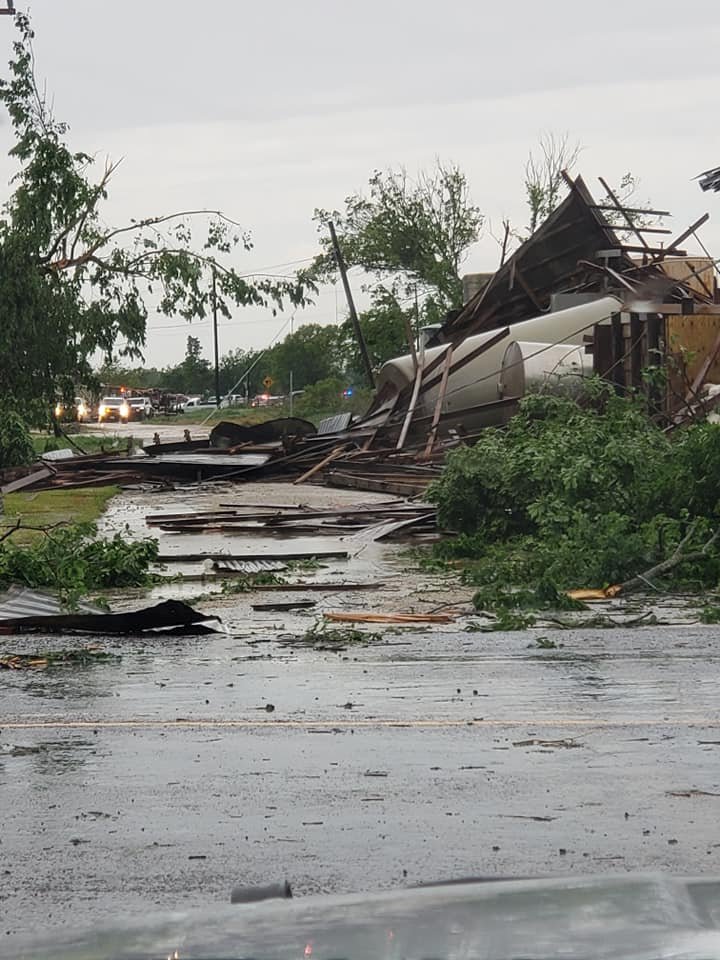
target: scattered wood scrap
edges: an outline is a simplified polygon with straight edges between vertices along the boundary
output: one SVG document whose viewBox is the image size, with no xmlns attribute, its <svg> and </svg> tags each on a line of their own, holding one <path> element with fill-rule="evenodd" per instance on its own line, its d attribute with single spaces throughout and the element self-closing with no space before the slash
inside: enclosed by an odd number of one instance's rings
<svg viewBox="0 0 720 960">
<path fill-rule="evenodd" d="M 333 582 L 324 581 L 320 582 L 297 582 L 270 584 L 253 584 L 253 590 L 264 592 L 290 591 L 313 592 L 348 592 L 377 590 L 385 586 L 383 582 L 363 583 Z"/>
<path fill-rule="evenodd" d="M 349 551 L 345 549 L 293 551 L 290 549 L 286 551 L 263 551 L 261 555 L 248 552 L 241 554 L 234 554 L 214 552 L 192 552 L 184 553 L 178 552 L 166 553 L 158 556 L 158 563 L 189 562 L 211 560 L 217 569 L 222 570 L 228 561 L 275 561 L 290 562 L 302 560 L 329 559 L 347 559 Z M 231 573 L 233 568 L 228 568 Z"/>
<path fill-rule="evenodd" d="M 247 510 L 241 507 L 183 514 L 151 514 L 146 517 L 146 523 L 167 532 L 178 533 L 219 532 L 225 534 L 289 536 L 310 534 L 349 534 L 363 541 L 384 539 L 406 530 L 434 530 L 436 525 L 436 508 L 432 505 L 399 499 L 386 504 L 318 509 L 298 507 Z"/>
<path fill-rule="evenodd" d="M 454 617 L 449 614 L 403 614 L 397 613 L 389 614 L 362 612 L 328 612 L 323 614 L 326 620 L 334 622 L 363 623 L 361 622 L 396 624 L 430 623 L 445 624 L 454 622 Z"/>
<path fill-rule="evenodd" d="M 0 494 L 8 494 L 32 487 L 54 476 L 55 471 L 47 465 L 36 465 L 36 468 L 22 476 L 20 476 L 13 480 L 10 480 L 0 487 Z"/>
<path fill-rule="evenodd" d="M 286 601 L 280 601 L 251 604 L 253 610 L 260 612 L 265 611 L 269 612 L 274 611 L 288 611 L 298 609 L 308 609 L 316 606 L 317 601 L 313 600 L 290 600 Z"/>
</svg>

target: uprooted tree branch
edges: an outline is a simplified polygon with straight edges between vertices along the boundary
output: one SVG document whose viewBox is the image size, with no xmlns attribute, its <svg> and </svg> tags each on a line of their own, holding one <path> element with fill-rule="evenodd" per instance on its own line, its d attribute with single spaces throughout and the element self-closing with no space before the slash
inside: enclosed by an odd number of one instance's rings
<svg viewBox="0 0 720 960">
<path fill-rule="evenodd" d="M 652 586 L 717 586 L 720 576 L 720 425 L 696 422 L 670 435 L 654 422 L 642 397 L 618 397 L 602 381 L 591 382 L 581 404 L 567 398 L 531 394 L 522 401 L 519 412 L 504 429 L 486 429 L 473 447 L 450 453 L 443 476 L 431 486 L 430 498 L 438 504 L 438 520 L 446 529 L 464 532 L 435 548 L 442 557 L 463 560 L 467 580 L 485 587 L 520 588 L 545 583 L 553 594 L 575 588 L 601 589 L 618 584 L 608 595 Z"/>
<path fill-rule="evenodd" d="M 658 577 L 664 577 L 682 564 L 688 564 L 702 561 L 708 557 L 720 534 L 719 526 L 699 549 L 687 550 L 688 545 L 692 542 L 698 527 L 698 521 L 694 521 L 690 526 L 687 533 L 677 545 L 670 557 L 657 563 L 649 569 L 632 577 L 618 585 L 616 593 L 626 593 L 636 589 L 643 589 L 649 585 L 654 587 L 653 580 Z"/>
</svg>

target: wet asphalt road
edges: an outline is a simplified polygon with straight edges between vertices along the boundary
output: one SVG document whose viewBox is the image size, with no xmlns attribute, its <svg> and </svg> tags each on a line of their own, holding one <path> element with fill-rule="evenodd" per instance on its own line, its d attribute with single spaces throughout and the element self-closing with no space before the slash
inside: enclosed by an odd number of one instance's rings
<svg viewBox="0 0 720 960">
<path fill-rule="evenodd" d="M 4 674 L 0 758 L 0 912 L 3 932 L 30 932 L 60 924 L 100 923 L 110 915 L 225 900 L 234 882 L 263 883 L 289 878 L 298 893 L 368 890 L 465 875 L 538 875 L 655 869 L 687 874 L 720 873 L 720 712 L 718 708 L 718 630 L 711 628 L 654 628 L 629 631 L 557 632 L 558 650 L 527 649 L 533 632 L 484 635 L 449 630 L 386 635 L 386 642 L 337 654 L 248 644 L 241 622 L 229 620 L 230 636 L 124 644 L 123 660 L 86 669 Z"/>
<path fill-rule="evenodd" d="M 399 548 L 372 545 L 348 561 L 304 576 L 379 581 L 387 585 L 373 593 L 314 595 L 318 610 L 308 615 L 253 613 L 249 595 L 206 600 L 204 610 L 221 614 L 225 632 L 211 637 L 106 641 L 123 659 L 94 666 L 0 673 L 0 932 L 24 935 L 183 905 L 223 903 L 234 883 L 259 884 L 289 879 L 297 893 L 365 891 L 470 875 L 515 876 L 654 870 L 691 875 L 720 873 L 720 632 L 717 627 L 671 626 L 621 630 L 532 630 L 509 634 L 464 632 L 465 619 L 453 625 L 400 631 L 381 627 L 382 640 L 336 653 L 279 646 L 278 637 L 302 633 L 322 610 L 424 610 L 470 597 L 413 572 Z M 183 509 L 238 499 L 238 490 L 167 494 L 113 500 L 105 529 L 129 524 L 132 535 L 146 534 L 145 513 Z M 244 486 L 244 501 L 354 502 L 357 493 L 282 485 Z M 43 650 L 78 640 L 5 638 L 0 650 Z M 209 537 L 164 537 L 163 550 L 208 545 Z M 160 587 L 155 596 L 201 594 L 205 583 Z M 138 604 L 130 593 L 115 598 L 122 607 Z M 538 649 L 540 635 L 558 644 L 555 649 Z"/>
</svg>

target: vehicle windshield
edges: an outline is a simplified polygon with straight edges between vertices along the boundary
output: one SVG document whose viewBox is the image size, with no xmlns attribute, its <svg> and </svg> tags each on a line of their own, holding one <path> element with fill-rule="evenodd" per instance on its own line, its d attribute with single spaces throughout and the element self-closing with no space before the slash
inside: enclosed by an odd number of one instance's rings
<svg viewBox="0 0 720 960">
<path fill-rule="evenodd" d="M 672 960 L 670 937 L 689 923 L 718 942 L 694 960 L 720 960 L 720 135 L 712 133 L 720 89 L 720 0 L 699 0 L 684 12 L 668 0 L 616 3 L 400 0 L 243 2 L 0 0 L 0 115 L 4 178 L 0 224 L 0 960 L 313 960 Z M 677 878 L 718 881 L 701 905 Z M 43 951 L 10 940 L 39 936 L 51 944 Z M 681 943 L 674 960 L 691 960 L 694 944 Z"/>
</svg>

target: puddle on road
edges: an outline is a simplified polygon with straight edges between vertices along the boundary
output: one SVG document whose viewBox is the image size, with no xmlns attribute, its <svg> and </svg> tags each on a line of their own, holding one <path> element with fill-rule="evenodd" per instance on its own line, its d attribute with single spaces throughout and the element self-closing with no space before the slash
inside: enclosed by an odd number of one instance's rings
<svg viewBox="0 0 720 960">
<path fill-rule="evenodd" d="M 8 742 L 0 741 L 0 784 L 5 776 L 16 777 L 25 771 L 28 775 L 54 776 L 77 770 L 93 758 L 109 756 L 107 749 L 101 749 L 96 741 L 71 736 L 63 740 L 41 740 L 31 743 L 23 742 L 19 733 L 16 738 Z"/>
<path fill-rule="evenodd" d="M 305 632 L 312 617 L 320 617 L 325 610 L 365 610 L 371 597 L 372 609 L 405 610 L 428 604 L 426 594 L 431 578 L 408 572 L 407 543 L 364 543 L 358 536 L 302 536 L 278 535 L 262 538 L 256 533 L 167 532 L 146 524 L 146 515 L 194 513 L 227 508 L 228 504 L 252 506 L 281 503 L 328 507 L 370 504 L 388 499 L 380 495 L 312 487 L 298 489 L 289 484 L 245 484 L 215 483 L 163 493 L 161 500 L 156 493 L 130 493 L 115 498 L 101 521 L 101 532 L 108 534 L 128 528 L 132 537 L 155 537 L 159 542 L 161 555 L 187 554 L 245 555 L 259 559 L 266 552 L 277 553 L 280 541 L 289 553 L 321 554 L 332 550 L 348 550 L 352 555 L 347 559 L 321 557 L 315 564 L 293 563 L 278 576 L 296 582 L 379 582 L 385 585 L 371 594 L 317 591 L 307 595 L 316 605 L 308 612 L 295 611 L 294 617 L 283 617 L 282 630 Z M 225 629 L 232 633 L 271 632 L 275 617 L 265 619 L 250 609 L 250 596 L 255 603 L 307 599 L 302 591 L 270 591 L 247 594 L 233 592 L 233 577 L 217 577 L 211 570 L 209 560 L 168 562 L 159 572 L 165 577 L 178 577 L 158 584 L 147 591 L 120 591 L 107 595 L 113 609 L 127 609 L 142 600 L 178 599 L 221 615 Z"/>
<path fill-rule="evenodd" d="M 597 704 L 622 705 L 630 699 L 641 712 L 678 702 L 679 691 L 697 675 L 698 649 L 705 648 L 705 661 L 719 656 L 707 648 L 707 628 L 670 635 L 661 627 L 618 630 L 560 629 L 550 626 L 512 633 L 463 633 L 467 618 L 442 627 L 358 624 L 360 630 L 383 638 L 334 650 L 286 642 L 301 637 L 328 612 L 378 611 L 383 612 L 445 610 L 450 605 L 467 610 L 472 588 L 456 586 L 455 580 L 414 570 L 404 544 L 370 543 L 350 560 L 326 560 L 316 568 L 295 568 L 281 575 L 293 580 L 381 582 L 386 586 L 364 593 L 281 591 L 223 594 L 224 581 L 202 576 L 203 564 L 173 564 L 168 572 L 195 574 L 192 579 L 165 582 L 146 590 L 119 590 L 108 597 L 113 608 L 121 610 L 162 599 L 181 599 L 222 618 L 222 632 L 197 638 L 144 637 L 140 638 L 17 638 L 27 649 L 97 643 L 123 658 L 119 663 L 64 668 L 33 675 L 10 673 L 4 677 L 9 715 L 32 717 L 43 699 L 50 710 L 74 717 L 108 715 L 123 717 L 164 715 L 237 715 L 247 708 L 248 689 L 241 696 L 238 670 L 245 662 L 256 681 L 271 682 L 263 665 L 279 663 L 282 689 L 271 694 L 285 715 L 305 716 L 310 686 L 326 684 L 328 675 L 350 685 L 343 701 L 359 702 L 358 690 L 372 694 L 367 708 L 373 716 L 393 715 L 397 704 L 402 715 L 454 716 L 459 707 L 454 689 L 462 683 L 445 684 L 444 678 L 461 671 L 480 674 L 471 683 L 483 700 L 482 714 L 504 716 L 522 704 L 524 710 L 583 712 Z M 163 553 L 171 539 L 184 552 L 209 549 L 218 541 L 234 552 L 259 552 L 258 537 L 166 533 L 146 526 L 146 514 L 214 509 L 221 503 L 304 501 L 309 493 L 286 484 L 236 487 L 214 484 L 207 488 L 162 494 L 129 494 L 116 498 L 101 525 L 106 532 L 129 525 L 132 536 L 159 536 Z M 310 597 L 317 604 L 309 610 L 261 614 L 250 609 L 253 602 L 294 599 Z M 621 621 L 637 607 L 637 598 L 591 606 Z M 679 619 L 676 601 L 653 607 L 659 619 Z M 342 543 L 342 538 L 292 538 L 292 545 Z M 557 647 L 539 650 L 538 638 L 551 634 Z M 387 677 L 384 691 L 372 692 L 368 680 Z M 313 488 L 312 495 L 340 499 L 334 491 Z M 340 502 L 357 504 L 357 494 L 347 492 Z M 501 686 L 510 671 L 513 690 Z M 642 667 L 643 660 L 656 660 L 656 668 Z M 286 684 L 302 684 L 288 695 Z M 702 683 L 701 700 L 710 695 Z"/>
</svg>

